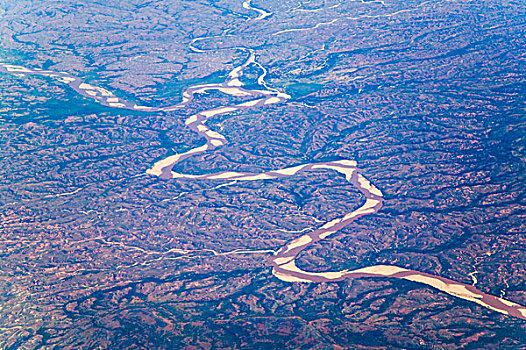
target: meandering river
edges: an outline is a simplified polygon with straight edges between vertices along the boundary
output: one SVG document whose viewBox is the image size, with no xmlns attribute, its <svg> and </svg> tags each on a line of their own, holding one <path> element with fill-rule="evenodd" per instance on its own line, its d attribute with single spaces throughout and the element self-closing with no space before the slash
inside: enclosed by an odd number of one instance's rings
<svg viewBox="0 0 526 350">
<path fill-rule="evenodd" d="M 233 69 L 223 83 L 202 84 L 188 87 L 182 94 L 181 102 L 172 106 L 160 107 L 143 106 L 121 98 L 106 89 L 92 85 L 66 72 L 58 72 L 4 63 L 0 63 L 0 71 L 20 75 L 31 74 L 49 77 L 67 85 L 81 95 L 108 107 L 147 112 L 169 112 L 184 108 L 198 95 L 207 91 L 214 90 L 233 96 L 246 98 L 246 102 L 204 110 L 186 119 L 185 125 L 205 139 L 205 144 L 181 154 L 172 155 L 153 164 L 145 173 L 165 179 L 181 179 L 189 181 L 203 180 L 232 181 L 268 181 L 293 176 L 299 173 L 314 170 L 323 170 L 343 174 L 348 182 L 357 188 L 365 197 L 364 203 L 357 209 L 349 213 L 342 213 L 341 217 L 325 223 L 318 228 L 293 239 L 277 250 L 269 260 L 273 275 L 281 280 L 289 282 L 331 282 L 354 278 L 395 278 L 424 284 L 456 297 L 473 302 L 495 311 L 526 320 L 526 307 L 502 298 L 487 294 L 470 285 L 433 275 L 392 265 L 373 265 L 354 270 L 315 272 L 306 271 L 296 266 L 296 260 L 300 253 L 314 243 L 328 238 L 362 216 L 374 214 L 379 211 L 384 200 L 382 192 L 367 180 L 359 171 L 355 161 L 344 159 L 335 161 L 304 164 L 292 167 L 256 173 L 226 171 L 212 174 L 198 175 L 177 173 L 172 170 L 174 165 L 190 157 L 222 146 L 228 143 L 226 137 L 211 129 L 206 125 L 207 121 L 219 115 L 250 109 L 263 108 L 267 105 L 285 103 L 290 96 L 268 86 L 265 81 L 266 69 L 257 61 L 253 51 L 247 49 L 250 53 L 248 59 L 241 65 Z M 264 72 L 257 78 L 262 89 L 246 89 L 240 79 L 244 70 L 251 64 L 257 65 Z M 268 11 L 251 6 L 251 0 L 243 1 L 243 7 L 257 12 L 258 16 L 252 21 L 260 21 L 272 15 Z M 190 49 L 198 53 L 206 51 L 193 46 L 200 38 L 196 38 L 190 44 Z M 287 32 L 305 29 L 304 28 L 284 30 L 273 35 Z M 228 253 L 242 253 L 247 251 L 240 250 Z M 316 26 L 333 23 L 318 23 Z M 217 255 L 227 254 L 212 251 Z"/>
<path fill-rule="evenodd" d="M 292 240 L 276 251 L 269 261 L 274 276 L 286 282 L 324 282 L 339 281 L 351 278 L 396 278 L 424 284 L 459 298 L 473 302 L 498 312 L 520 318 L 526 319 L 526 308 L 514 302 L 482 292 L 473 286 L 429 274 L 392 265 L 375 265 L 353 270 L 318 272 L 305 271 L 296 265 L 296 259 L 301 252 L 315 242 L 328 238 L 362 216 L 375 214 L 382 207 L 383 193 L 359 172 L 355 161 L 343 159 L 335 161 L 306 164 L 258 173 L 253 173 L 226 171 L 212 174 L 198 175 L 177 173 L 172 170 L 174 165 L 192 156 L 223 146 L 228 142 L 225 136 L 207 127 L 206 121 L 219 115 L 250 109 L 263 108 L 267 105 L 287 102 L 290 96 L 284 93 L 266 88 L 259 90 L 245 89 L 240 79 L 244 69 L 252 64 L 257 64 L 254 53 L 250 52 L 248 59 L 240 66 L 233 69 L 224 83 L 204 84 L 188 87 L 182 94 L 182 101 L 175 105 L 163 107 L 142 106 L 118 97 L 106 89 L 88 84 L 83 80 L 64 72 L 58 72 L 3 63 L 0 63 L 0 71 L 16 74 L 32 74 L 50 77 L 66 84 L 80 94 L 108 107 L 148 112 L 168 112 L 183 108 L 199 94 L 210 90 L 214 90 L 237 97 L 247 97 L 247 101 L 237 104 L 222 106 L 202 111 L 186 119 L 185 123 L 187 127 L 206 139 L 206 144 L 181 154 L 172 155 L 153 164 L 146 172 L 151 175 L 166 179 L 181 179 L 192 181 L 205 179 L 223 181 L 266 181 L 293 176 L 299 173 L 314 170 L 323 170 L 343 174 L 348 182 L 357 188 L 365 196 L 365 201 L 361 207 L 336 219 L 325 223 L 316 230 L 304 234 Z"/>
</svg>

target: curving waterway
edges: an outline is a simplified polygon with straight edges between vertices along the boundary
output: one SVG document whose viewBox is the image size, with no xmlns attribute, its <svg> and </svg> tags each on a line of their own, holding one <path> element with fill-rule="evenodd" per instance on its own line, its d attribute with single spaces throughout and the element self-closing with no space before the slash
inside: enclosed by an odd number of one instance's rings
<svg viewBox="0 0 526 350">
<path fill-rule="evenodd" d="M 198 175 L 178 173 L 172 170 L 174 165 L 190 157 L 225 145 L 228 141 L 224 136 L 206 126 L 206 121 L 219 115 L 245 110 L 263 107 L 267 105 L 286 102 L 291 96 L 268 87 L 263 81 L 266 70 L 257 80 L 265 89 L 253 90 L 244 88 L 240 78 L 245 68 L 252 64 L 261 66 L 255 59 L 255 53 L 251 50 L 248 59 L 240 66 L 233 69 L 223 83 L 204 84 L 192 86 L 183 91 L 181 102 L 175 105 L 163 107 L 142 106 L 118 97 L 106 89 L 91 85 L 79 78 L 64 72 L 58 72 L 3 63 L 0 63 L 0 71 L 15 74 L 34 74 L 53 78 L 67 85 L 83 96 L 92 99 L 105 106 L 147 112 L 168 112 L 183 108 L 198 94 L 213 90 L 237 97 L 247 97 L 247 102 L 219 107 L 202 111 L 186 119 L 185 125 L 190 129 L 206 139 L 206 144 L 181 154 L 172 155 L 155 163 L 146 172 L 151 175 L 166 179 L 242 181 L 270 180 L 293 176 L 299 173 L 314 170 L 325 170 L 343 174 L 348 182 L 358 189 L 365 196 L 365 202 L 361 207 L 336 219 L 325 223 L 318 229 L 295 238 L 276 251 L 269 261 L 274 276 L 286 282 L 330 282 L 356 278 L 395 278 L 425 284 L 456 297 L 472 302 L 501 313 L 526 320 L 526 307 L 499 297 L 484 293 L 473 286 L 437 276 L 392 265 L 375 265 L 353 270 L 318 272 L 305 271 L 296 265 L 297 256 L 312 244 L 331 236 L 362 216 L 374 214 L 380 210 L 384 199 L 381 191 L 372 184 L 359 171 L 355 161 L 345 159 L 336 161 L 305 164 L 287 168 L 257 173 L 238 172 L 226 171 L 212 174 Z"/>
</svg>

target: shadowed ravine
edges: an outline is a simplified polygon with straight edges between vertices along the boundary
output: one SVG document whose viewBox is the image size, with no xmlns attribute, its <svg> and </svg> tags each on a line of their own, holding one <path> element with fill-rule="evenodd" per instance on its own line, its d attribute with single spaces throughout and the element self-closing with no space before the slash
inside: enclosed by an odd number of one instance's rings
<svg viewBox="0 0 526 350">
<path fill-rule="evenodd" d="M 172 171 L 173 166 L 191 156 L 225 145 L 227 141 L 224 136 L 208 128 L 205 122 L 216 116 L 246 109 L 262 108 L 266 105 L 285 102 L 290 96 L 273 89 L 259 90 L 245 89 L 239 79 L 245 68 L 251 64 L 258 64 L 255 60 L 255 56 L 252 51 L 246 62 L 230 72 L 226 81 L 222 83 L 191 86 L 182 93 L 182 102 L 172 106 L 162 107 L 152 107 L 140 106 L 115 96 L 112 92 L 86 83 L 81 79 L 64 72 L 57 72 L 0 63 L 0 71 L 16 74 L 34 74 L 54 78 L 66 84 L 80 94 L 105 106 L 147 112 L 166 112 L 184 108 L 194 97 L 196 93 L 202 93 L 208 90 L 216 90 L 233 96 L 254 98 L 246 102 L 205 110 L 189 117 L 185 122 L 186 126 L 206 139 L 206 144 L 183 153 L 170 156 L 154 164 L 146 173 L 165 179 L 177 178 L 191 180 L 251 181 L 256 180 L 270 180 L 292 176 L 300 172 L 323 169 L 340 173 L 366 197 L 365 203 L 359 208 L 325 224 L 316 230 L 294 239 L 281 248 L 269 259 L 274 276 L 284 281 L 293 282 L 328 282 L 354 278 L 374 277 L 383 278 L 396 278 L 425 284 L 459 298 L 473 302 L 498 312 L 520 318 L 526 319 L 526 307 L 510 301 L 484 293 L 472 286 L 441 277 L 390 265 L 375 265 L 353 270 L 334 271 L 314 273 L 303 270 L 296 266 L 295 261 L 299 254 L 313 243 L 329 237 L 362 216 L 376 213 L 381 208 L 383 201 L 382 193 L 363 176 L 359 172 L 353 160 L 343 160 L 306 164 L 293 167 L 259 173 L 221 172 L 213 174 L 197 175 L 177 173 Z M 262 75 L 258 81 L 263 81 Z"/>
</svg>

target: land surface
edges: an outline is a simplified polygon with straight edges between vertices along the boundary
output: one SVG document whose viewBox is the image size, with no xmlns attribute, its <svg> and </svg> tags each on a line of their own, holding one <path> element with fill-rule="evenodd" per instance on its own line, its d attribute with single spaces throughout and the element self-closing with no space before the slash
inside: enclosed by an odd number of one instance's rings
<svg viewBox="0 0 526 350">
<path fill-rule="evenodd" d="M 140 2 L 91 3 L 11 1 L 0 3 L 0 62 L 33 70 L 38 68 L 77 78 L 114 95 L 119 100 L 102 102 L 87 94 L 54 77 L 13 71 L 0 74 L 0 166 L 0 348 L 150 348 L 253 348 L 390 349 L 523 348 L 526 344 L 524 321 L 420 283 L 390 278 L 357 278 L 315 283 L 287 282 L 272 275 L 272 259 L 283 246 L 364 205 L 364 195 L 335 170 L 315 169 L 280 178 L 250 181 L 209 179 L 216 173 L 260 174 L 306 164 L 356 160 L 357 170 L 381 191 L 383 208 L 352 221 L 326 239 L 312 243 L 294 257 L 298 269 L 318 273 L 391 265 L 467 285 L 509 302 L 526 305 L 525 274 L 525 184 L 526 6 L 520 2 L 489 1 L 385 2 Z M 215 90 L 199 92 L 181 108 L 168 108 L 184 102 L 183 92 L 192 86 L 230 82 L 230 74 L 253 56 L 239 80 L 247 90 L 270 91 L 279 100 L 212 116 L 205 125 L 225 137 L 225 143 L 172 164 L 169 174 L 193 174 L 200 180 L 146 172 L 167 158 L 207 145 L 206 135 L 197 133 L 184 121 L 204 111 L 250 102 L 255 95 L 240 96 Z M 162 109 L 151 111 L 110 105 L 125 102 Z"/>
</svg>

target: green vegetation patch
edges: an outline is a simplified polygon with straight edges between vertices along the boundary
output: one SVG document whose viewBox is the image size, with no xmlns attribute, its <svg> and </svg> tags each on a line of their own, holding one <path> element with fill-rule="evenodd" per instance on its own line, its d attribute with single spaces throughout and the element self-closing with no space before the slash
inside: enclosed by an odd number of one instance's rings
<svg viewBox="0 0 526 350">
<path fill-rule="evenodd" d="M 299 98 L 307 95 L 319 90 L 323 88 L 323 84 L 311 83 L 294 83 L 286 86 L 286 92 L 294 98 Z"/>
<path fill-rule="evenodd" d="M 156 96 L 159 98 L 168 98 L 173 99 L 174 103 L 178 103 L 181 99 L 181 95 L 183 91 L 192 86 L 215 83 L 220 83 L 224 82 L 228 73 L 227 71 L 219 71 L 211 74 L 207 76 L 201 78 L 183 79 L 180 80 L 175 77 L 160 85 L 156 87 L 157 91 Z"/>
</svg>

